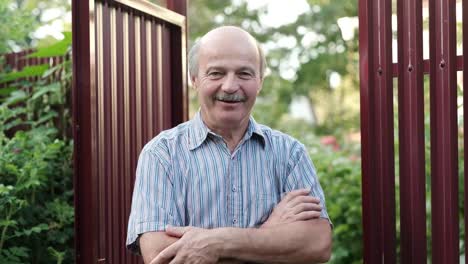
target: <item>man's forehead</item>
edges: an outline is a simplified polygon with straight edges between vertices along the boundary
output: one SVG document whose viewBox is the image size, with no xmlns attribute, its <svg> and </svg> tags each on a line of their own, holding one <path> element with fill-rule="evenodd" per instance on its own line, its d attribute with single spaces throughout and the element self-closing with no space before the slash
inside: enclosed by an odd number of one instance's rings
<svg viewBox="0 0 468 264">
<path fill-rule="evenodd" d="M 229 29 L 225 30 L 219 30 L 208 34 L 204 36 L 200 44 L 199 53 L 199 59 L 218 60 L 228 59 L 233 60 L 239 59 L 240 60 L 257 61 L 260 55 L 255 41 L 248 33 L 234 29 Z"/>
<path fill-rule="evenodd" d="M 219 27 L 212 30 L 208 32 L 202 37 L 201 42 L 203 43 L 220 40 L 220 39 L 233 38 L 241 40 L 255 44 L 255 39 L 246 31 L 241 28 L 233 26 L 222 26 L 224 27 Z"/>
<path fill-rule="evenodd" d="M 244 49 L 252 49 L 257 51 L 257 46 L 256 41 L 249 33 L 242 29 L 235 27 L 230 26 L 228 27 L 223 27 L 215 29 L 205 34 L 200 41 L 200 49 L 208 49 L 210 50 L 219 47 L 225 47 L 234 48 L 240 46 Z"/>
</svg>

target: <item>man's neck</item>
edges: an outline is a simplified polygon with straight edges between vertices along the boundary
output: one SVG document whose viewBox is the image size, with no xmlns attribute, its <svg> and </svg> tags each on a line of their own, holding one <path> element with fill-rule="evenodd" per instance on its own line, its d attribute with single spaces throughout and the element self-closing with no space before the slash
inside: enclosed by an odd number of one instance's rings
<svg viewBox="0 0 468 264">
<path fill-rule="evenodd" d="M 202 115 L 202 119 L 205 124 L 210 130 L 216 134 L 221 136 L 226 143 L 231 153 L 232 153 L 243 138 L 247 130 L 249 123 L 249 118 L 245 118 L 247 119 L 242 121 L 238 126 L 219 126 L 213 125 L 208 122 L 205 121 Z"/>
<path fill-rule="evenodd" d="M 221 136 L 226 143 L 231 153 L 233 153 L 236 148 L 243 138 L 247 129 L 248 124 L 247 122 L 247 126 L 241 129 L 212 129 L 213 132 Z"/>
</svg>

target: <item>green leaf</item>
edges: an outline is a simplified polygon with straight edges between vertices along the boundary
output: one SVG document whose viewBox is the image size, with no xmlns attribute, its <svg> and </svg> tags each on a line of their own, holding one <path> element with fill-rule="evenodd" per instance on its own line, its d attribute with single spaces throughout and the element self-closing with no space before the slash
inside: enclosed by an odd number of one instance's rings
<svg viewBox="0 0 468 264">
<path fill-rule="evenodd" d="M 13 220 L 0 220 L 0 227 L 10 226 L 14 226 L 17 225 L 17 221 Z"/>
<path fill-rule="evenodd" d="M 66 55 L 70 46 L 72 42 L 72 36 L 71 32 L 63 32 L 65 38 L 52 45 L 46 47 L 40 48 L 35 52 L 28 55 L 27 58 L 45 58 L 49 57 L 62 56 Z"/>
<path fill-rule="evenodd" d="M 65 260 L 66 252 L 64 251 L 59 251 L 55 249 L 52 247 L 48 247 L 48 250 L 51 255 L 56 259 L 57 263 L 58 264 L 64 263 L 63 262 L 64 258 Z"/>
<path fill-rule="evenodd" d="M 63 63 L 56 65 L 52 67 L 43 73 L 42 78 L 46 78 L 55 73 L 55 72 L 63 67 Z"/>
<path fill-rule="evenodd" d="M 34 77 L 38 76 L 42 76 L 47 69 L 49 68 L 49 64 L 39 64 L 41 65 L 28 66 L 24 67 L 21 71 L 12 72 L 5 74 L 1 80 L 0 79 L 0 83 L 4 83 L 19 79 L 20 78 Z"/>
<path fill-rule="evenodd" d="M 30 255 L 26 252 L 30 249 L 28 249 L 24 247 L 12 247 L 9 249 L 12 254 L 19 257 L 27 257 Z"/>
<path fill-rule="evenodd" d="M 20 118 L 15 118 L 15 119 L 4 124 L 3 127 L 4 130 L 8 130 L 16 126 L 23 125 L 21 124 L 25 124 L 29 123 L 24 121 Z"/>
<path fill-rule="evenodd" d="M 17 87 L 7 87 L 5 88 L 1 88 L 0 91 L 0 96 L 6 96 L 10 95 L 10 93 L 18 89 Z"/>
<path fill-rule="evenodd" d="M 57 116 L 59 115 L 55 112 L 49 112 L 49 113 L 43 116 L 36 121 L 34 123 L 35 127 L 36 126 L 43 123 L 48 121 Z"/>
<path fill-rule="evenodd" d="M 45 86 L 41 86 L 36 88 L 37 91 L 35 91 L 31 98 L 31 100 L 34 100 L 43 95 L 49 92 L 57 93 L 60 89 L 60 84 L 57 82 L 55 82 Z"/>
<path fill-rule="evenodd" d="M 27 99 L 27 95 L 25 91 L 21 90 L 16 90 L 18 91 L 13 91 L 10 96 L 10 97 L 7 98 L 4 103 L 6 105 L 10 105 L 15 104 L 19 102 L 23 101 Z"/>
<path fill-rule="evenodd" d="M 8 250 L 5 250 L 1 253 L 3 253 L 8 261 L 7 263 L 9 264 L 12 263 L 10 264 L 16 263 L 20 263 L 20 258 L 19 258 L 13 254 Z"/>
<path fill-rule="evenodd" d="M 41 232 L 49 229 L 49 226 L 47 224 L 41 223 L 43 224 L 40 224 L 32 228 L 31 229 L 32 232 L 39 233 Z"/>
<path fill-rule="evenodd" d="M 21 231 L 23 232 L 17 232 L 18 237 L 19 236 L 23 235 L 30 236 L 34 233 L 36 233 L 37 234 L 47 230 L 49 230 L 49 226 L 46 224 L 42 223 L 29 229 L 23 230 Z"/>
<path fill-rule="evenodd" d="M 13 186 L 9 185 L 0 184 L 0 194 L 9 194 L 10 192 L 13 188 Z M 1 220 L 0 222 L 1 224 Z"/>
</svg>

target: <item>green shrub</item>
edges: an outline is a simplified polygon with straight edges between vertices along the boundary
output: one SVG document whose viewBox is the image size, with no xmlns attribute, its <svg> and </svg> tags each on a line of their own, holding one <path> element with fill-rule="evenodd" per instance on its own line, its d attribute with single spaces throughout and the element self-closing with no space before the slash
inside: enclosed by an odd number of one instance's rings
<svg viewBox="0 0 468 264">
<path fill-rule="evenodd" d="M 332 257 L 329 263 L 362 263 L 362 250 L 363 246 L 362 227 L 361 219 L 362 215 L 361 174 L 361 167 L 359 155 L 353 154 L 355 150 L 345 149 L 335 151 L 330 147 L 320 145 L 308 139 L 305 143 L 308 147 L 312 159 L 316 167 L 319 179 L 326 196 L 327 205 L 327 209 L 334 226 L 333 233 L 333 246 Z"/>
<path fill-rule="evenodd" d="M 74 259 L 73 247 L 74 229 L 74 219 L 72 173 L 72 141 L 67 137 L 70 124 L 69 97 L 71 78 L 71 64 L 68 59 L 64 62 L 51 68 L 47 64 L 27 67 L 19 72 L 0 73 L 0 84 L 8 83 L 9 87 L 0 89 L 0 263 L 72 263 Z M 65 39 L 49 47 L 42 48 L 30 56 L 34 57 L 65 56 L 71 43 L 71 34 L 65 33 Z M 40 76 L 39 81 L 27 81 L 30 76 Z"/>
<path fill-rule="evenodd" d="M 72 143 L 56 139 L 56 130 L 41 127 L 28 131 L 18 131 L 11 140 L 3 136 L 0 141 L 0 173 L 1 177 L 0 190 L 0 263 L 59 263 L 65 259 L 72 261 L 74 211 L 73 207 L 72 172 L 70 164 L 72 149 Z"/>
<path fill-rule="evenodd" d="M 334 142 L 328 142 L 317 136 L 315 128 L 309 127 L 303 122 L 285 119 L 279 129 L 293 136 L 301 141 L 307 148 L 311 158 L 315 166 L 320 183 L 325 193 L 327 210 L 333 224 L 333 243 L 332 256 L 329 262 L 338 264 L 347 263 L 351 264 L 363 262 L 362 202 L 360 145 L 358 142 L 354 142 L 340 138 L 346 137 L 346 133 L 337 129 L 335 133 L 337 137 L 327 135 Z"/>
</svg>

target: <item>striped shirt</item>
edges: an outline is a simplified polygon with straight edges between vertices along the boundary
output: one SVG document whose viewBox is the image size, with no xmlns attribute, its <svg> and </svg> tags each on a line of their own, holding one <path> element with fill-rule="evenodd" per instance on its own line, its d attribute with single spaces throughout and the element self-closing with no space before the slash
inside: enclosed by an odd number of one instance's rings
<svg viewBox="0 0 468 264">
<path fill-rule="evenodd" d="M 321 218 L 328 218 L 323 191 L 317 179 L 314 167 L 304 146 L 292 137 L 255 122 L 251 116 L 245 135 L 232 154 L 221 136 L 214 133 L 202 122 L 200 111 L 193 119 L 161 133 L 147 144 L 141 152 L 138 163 L 127 236 L 127 247 L 134 252 L 140 251 L 136 242 L 140 234 L 151 231 L 164 231 L 166 225 L 181 226 L 193 226 L 211 229 L 221 227 L 258 227 L 268 218 L 273 209 L 280 201 L 284 193 L 301 188 L 311 188 L 310 195 L 321 199 Z"/>
</svg>

